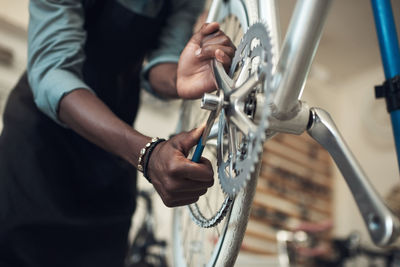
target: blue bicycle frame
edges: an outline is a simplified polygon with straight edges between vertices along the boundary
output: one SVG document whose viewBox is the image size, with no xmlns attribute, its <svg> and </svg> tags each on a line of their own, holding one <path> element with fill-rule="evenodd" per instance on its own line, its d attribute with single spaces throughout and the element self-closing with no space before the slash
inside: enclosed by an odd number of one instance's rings
<svg viewBox="0 0 400 267">
<path fill-rule="evenodd" d="M 386 80 L 391 79 L 400 74 L 400 56 L 398 40 L 390 0 L 371 0 L 372 7 L 375 20 L 377 34 L 379 42 L 382 61 Z M 397 157 L 399 166 L 400 168 L 400 159 L 399 155 L 400 151 L 400 110 L 394 110 L 390 112 L 393 131 L 396 147 Z"/>
</svg>

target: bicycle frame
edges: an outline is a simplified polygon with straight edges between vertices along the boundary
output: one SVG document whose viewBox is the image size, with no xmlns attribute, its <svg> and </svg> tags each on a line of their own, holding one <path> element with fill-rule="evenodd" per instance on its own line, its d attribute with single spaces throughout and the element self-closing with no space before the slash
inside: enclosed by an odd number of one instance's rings
<svg viewBox="0 0 400 267">
<path fill-rule="evenodd" d="M 272 94 L 268 94 L 271 99 L 271 113 L 269 117 L 270 125 L 268 129 L 268 137 L 278 132 L 283 132 L 295 134 L 300 134 L 306 131 L 329 152 L 342 173 L 348 185 L 357 204 L 370 235 L 374 243 L 381 246 L 385 246 L 396 240 L 400 232 L 400 224 L 398 220 L 384 204 L 382 200 L 376 192 L 339 132 L 329 114 L 324 110 L 317 108 L 310 108 L 304 103 L 299 100 L 301 96 L 311 65 L 321 37 L 323 28 L 332 0 L 298 0 L 290 22 L 288 30 L 278 57 L 271 88 Z M 223 86 L 233 84 L 218 62 L 214 61 L 214 69 L 217 84 Z M 223 0 L 215 0 L 212 4 L 207 21 L 215 21 Z M 276 15 L 268 18 L 268 25 L 272 25 L 271 29 L 273 38 L 277 39 L 279 35 L 279 25 Z M 274 0 L 265 0 L 264 8 L 275 15 L 276 5 Z"/>
<path fill-rule="evenodd" d="M 385 78 L 388 80 L 400 74 L 400 54 L 397 35 L 391 5 L 389 0 L 371 0 L 371 3 L 374 15 L 377 34 L 379 42 Z M 393 131 L 396 145 L 397 156 L 399 167 L 400 165 L 400 160 L 399 156 L 400 150 L 400 110 L 395 110 L 390 113 Z"/>
</svg>

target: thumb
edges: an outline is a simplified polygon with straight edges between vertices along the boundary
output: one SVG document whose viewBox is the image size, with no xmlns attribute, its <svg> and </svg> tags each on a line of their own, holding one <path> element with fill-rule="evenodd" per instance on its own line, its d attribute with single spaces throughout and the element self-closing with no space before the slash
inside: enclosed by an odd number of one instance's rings
<svg viewBox="0 0 400 267">
<path fill-rule="evenodd" d="M 195 146 L 198 142 L 205 128 L 205 124 L 200 127 L 191 130 L 191 131 L 178 135 L 179 139 L 177 140 L 180 146 L 182 153 L 184 153 L 185 157 L 188 155 L 191 148 Z"/>
</svg>

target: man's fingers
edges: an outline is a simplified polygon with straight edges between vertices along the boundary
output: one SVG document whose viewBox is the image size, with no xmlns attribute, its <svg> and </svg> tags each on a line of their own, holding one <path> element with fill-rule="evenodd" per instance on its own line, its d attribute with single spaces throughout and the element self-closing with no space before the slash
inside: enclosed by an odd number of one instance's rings
<svg viewBox="0 0 400 267">
<path fill-rule="evenodd" d="M 162 186 L 169 192 L 178 192 L 191 191 L 201 189 L 205 189 L 211 187 L 214 183 L 214 174 L 212 168 L 209 164 L 203 163 L 196 163 L 192 162 L 188 159 L 184 158 L 180 159 L 179 157 L 179 163 L 174 164 L 172 169 L 167 169 L 164 174 L 173 179 L 166 179 Z"/>
<path fill-rule="evenodd" d="M 186 172 L 185 177 L 186 177 L 191 180 L 204 182 L 208 184 L 208 187 L 212 186 L 214 181 L 214 173 L 211 162 L 207 159 L 203 157 L 202 156 L 200 160 L 196 165 L 199 170 L 199 171 L 194 173 L 190 173 L 186 168 L 185 170 Z M 195 163 L 189 163 L 192 165 Z"/>
<path fill-rule="evenodd" d="M 202 40 L 201 46 L 195 53 L 197 57 L 206 60 L 213 58 L 215 53 L 215 50 L 219 48 L 225 52 L 227 56 L 232 57 L 233 57 L 236 49 L 229 37 L 226 36 L 223 32 L 219 31 L 218 32 L 206 37 Z"/>
<path fill-rule="evenodd" d="M 203 40 L 205 37 L 206 36 L 218 31 L 219 31 L 219 25 L 217 22 L 213 22 L 211 23 L 205 23 L 198 32 L 193 35 L 192 40 L 200 45 Z"/>
<path fill-rule="evenodd" d="M 190 180 L 188 179 L 181 179 L 179 182 L 179 188 L 178 186 L 175 190 L 175 192 L 196 192 L 200 190 L 206 190 L 214 185 L 214 180 L 206 181 L 208 182 L 198 181 L 194 180 L 190 178 Z"/>
<path fill-rule="evenodd" d="M 214 22 L 208 24 L 204 24 L 198 33 L 195 34 L 192 39 L 198 46 L 194 53 L 197 58 L 204 61 L 209 60 L 215 58 L 224 65 L 226 71 L 230 65 L 236 49 L 233 43 L 229 37 L 223 32 L 219 28 L 219 24 Z"/>
<path fill-rule="evenodd" d="M 204 37 L 201 42 L 201 46 L 203 47 L 207 45 L 218 44 L 226 46 L 231 46 L 229 47 L 236 48 L 231 40 L 223 31 L 220 30 L 216 32 L 211 34 Z"/>
<path fill-rule="evenodd" d="M 193 162 L 188 159 L 181 159 L 181 164 L 175 169 L 176 173 L 179 173 L 179 176 L 189 180 L 192 181 L 196 181 L 204 183 L 208 187 L 213 186 L 214 174 L 211 163 L 205 158 L 201 158 L 200 162 L 198 163 Z"/>
<path fill-rule="evenodd" d="M 235 50 L 234 48 L 220 45 L 209 45 L 202 48 L 200 53 L 196 56 L 198 57 L 202 60 L 209 60 L 215 58 L 220 61 L 220 62 L 226 64 L 224 63 L 230 64 L 231 60 L 234 56 Z M 221 50 L 218 52 L 216 51 Z"/>
<path fill-rule="evenodd" d="M 199 188 L 195 190 L 186 191 L 178 192 L 169 191 L 164 185 L 160 186 L 157 186 L 157 190 L 161 198 L 166 206 L 171 207 L 186 205 L 196 202 L 199 198 L 199 197 L 203 195 L 207 192 L 207 188 Z"/>
<path fill-rule="evenodd" d="M 212 23 L 207 23 L 203 25 L 203 26 L 200 30 L 200 32 L 203 36 L 208 35 L 215 32 L 219 30 L 219 23 L 215 22 L 210 22 Z"/>
<path fill-rule="evenodd" d="M 215 53 L 215 57 L 218 61 L 222 63 L 224 67 L 226 72 L 228 73 L 232 62 L 232 58 L 230 57 L 221 50 L 219 49 L 217 49 Z"/>
<path fill-rule="evenodd" d="M 168 206 L 165 202 L 163 203 L 167 206 L 172 208 L 173 207 L 185 206 L 186 205 L 192 204 L 198 201 L 199 197 L 197 197 L 193 198 L 180 200 L 176 200 L 170 203 L 169 204 Z"/>
<path fill-rule="evenodd" d="M 215 52 L 215 58 L 224 65 L 225 69 L 227 70 L 231 64 L 232 60 L 231 57 L 227 56 L 221 49 L 217 49 Z"/>
</svg>

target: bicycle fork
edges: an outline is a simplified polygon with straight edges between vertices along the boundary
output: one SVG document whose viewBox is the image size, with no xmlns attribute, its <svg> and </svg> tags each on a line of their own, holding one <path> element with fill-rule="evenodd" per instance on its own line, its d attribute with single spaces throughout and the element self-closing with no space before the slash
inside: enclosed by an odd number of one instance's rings
<svg viewBox="0 0 400 267">
<path fill-rule="evenodd" d="M 383 201 L 370 183 L 369 180 L 350 150 L 340 133 L 328 112 L 319 108 L 310 108 L 310 119 L 307 127 L 307 131 L 309 135 L 327 150 L 334 160 L 340 170 L 348 185 L 364 220 L 371 238 L 376 245 L 383 246 L 393 243 L 398 237 L 400 233 L 400 224 L 398 219 L 385 205 Z"/>
</svg>

